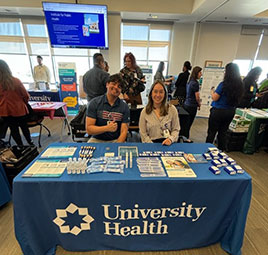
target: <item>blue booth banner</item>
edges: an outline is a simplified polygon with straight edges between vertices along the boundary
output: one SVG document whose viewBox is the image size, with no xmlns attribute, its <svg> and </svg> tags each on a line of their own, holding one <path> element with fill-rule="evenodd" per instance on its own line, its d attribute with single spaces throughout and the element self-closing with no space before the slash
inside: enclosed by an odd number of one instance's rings
<svg viewBox="0 0 268 255">
<path fill-rule="evenodd" d="M 223 249 L 233 255 L 240 255 L 242 246 L 247 215 L 251 198 L 251 178 L 247 173 L 234 175 L 229 175 L 224 171 L 218 176 L 209 171 L 210 162 L 201 164 L 189 164 L 198 177 L 194 178 L 179 178 L 159 177 L 141 178 L 135 159 L 133 157 L 133 167 L 124 169 L 124 173 L 69 174 L 65 171 L 60 178 L 23 178 L 21 173 L 15 178 L 13 186 L 15 233 L 24 254 L 30 255 L 41 254 L 55 254 L 55 247 L 59 245 L 69 251 L 116 250 L 143 251 L 179 250 L 206 246 L 220 242 Z M 187 153 L 205 153 L 212 144 L 173 144 L 167 147 L 160 144 L 132 144 L 130 146 L 137 146 L 139 151 L 183 151 Z M 99 157 L 104 155 L 108 148 L 117 155 L 118 146 L 129 146 L 125 144 L 94 144 L 95 148 L 94 157 Z M 77 146 L 74 157 L 78 157 L 81 146 L 88 146 L 93 144 L 56 143 L 49 146 Z"/>
<path fill-rule="evenodd" d="M 78 98 L 77 85 L 76 70 L 75 63 L 70 63 L 60 62 L 59 64 L 58 62 L 59 74 L 60 84 L 62 100 L 64 102 L 67 104 L 68 114 L 77 114 L 77 113 L 79 109 Z"/>
<path fill-rule="evenodd" d="M 54 91 L 56 92 L 50 91 L 38 91 L 34 90 L 36 91 L 28 91 L 28 92 L 30 96 L 30 101 L 48 102 L 61 102 L 61 95 L 60 91 Z"/>
</svg>

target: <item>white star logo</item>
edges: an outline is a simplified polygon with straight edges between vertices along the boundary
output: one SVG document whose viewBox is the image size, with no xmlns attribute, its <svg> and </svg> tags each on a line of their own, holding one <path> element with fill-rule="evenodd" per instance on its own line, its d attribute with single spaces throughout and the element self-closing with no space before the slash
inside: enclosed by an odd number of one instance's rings
<svg viewBox="0 0 268 255">
<path fill-rule="evenodd" d="M 70 203 L 68 207 L 65 209 L 56 209 L 56 213 L 57 217 L 53 220 L 54 223 L 59 226 L 61 234 L 62 233 L 70 233 L 74 235 L 78 235 L 81 231 L 86 230 L 90 230 L 90 223 L 94 221 L 94 218 L 90 216 L 88 212 L 88 208 L 80 208 L 75 205 L 76 204 Z M 84 216 L 86 216 L 81 219 L 85 222 L 80 223 L 80 228 L 76 226 L 74 226 L 70 231 L 70 227 L 69 225 L 63 226 L 63 225 L 65 222 L 66 221 L 61 218 L 66 218 L 67 216 L 67 212 L 73 214 L 77 211 L 78 209 L 78 214 Z"/>
</svg>

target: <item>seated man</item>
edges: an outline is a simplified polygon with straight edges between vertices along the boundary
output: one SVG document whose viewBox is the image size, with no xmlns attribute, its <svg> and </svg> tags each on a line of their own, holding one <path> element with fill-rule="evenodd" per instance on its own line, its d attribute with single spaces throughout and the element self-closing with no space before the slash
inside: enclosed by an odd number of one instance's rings
<svg viewBox="0 0 268 255">
<path fill-rule="evenodd" d="M 123 81 L 120 74 L 115 74 L 110 76 L 106 84 L 107 93 L 103 95 L 92 99 L 89 103 L 87 109 L 86 126 L 86 130 L 89 135 L 93 135 L 88 142 L 116 142 L 120 143 L 125 142 L 127 136 L 128 128 L 128 124 L 130 120 L 130 114 L 129 109 L 127 104 L 118 97 L 121 93 L 121 88 L 123 85 Z"/>
</svg>

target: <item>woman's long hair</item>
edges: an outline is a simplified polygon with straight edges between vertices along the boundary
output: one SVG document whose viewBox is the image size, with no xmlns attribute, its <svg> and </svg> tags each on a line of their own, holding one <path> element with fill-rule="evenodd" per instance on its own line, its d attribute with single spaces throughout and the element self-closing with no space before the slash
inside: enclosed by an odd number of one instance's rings
<svg viewBox="0 0 268 255">
<path fill-rule="evenodd" d="M 197 81 L 198 77 L 198 73 L 203 70 L 202 69 L 202 68 L 198 66 L 195 66 L 192 71 L 190 76 L 190 80 L 192 80 Z"/>
<path fill-rule="evenodd" d="M 159 80 L 156 80 L 153 84 L 150 90 L 150 92 L 148 98 L 148 104 L 146 106 L 146 113 L 149 114 L 153 111 L 154 108 L 153 103 L 152 94 L 154 87 L 158 84 L 159 84 L 163 87 L 165 95 L 160 107 L 160 116 L 164 116 L 168 114 L 169 104 L 168 106 L 167 100 L 168 94 L 167 96 L 167 91 L 163 82 Z"/>
<path fill-rule="evenodd" d="M 225 67 L 225 73 L 223 82 L 223 86 L 222 88 L 223 94 L 225 94 L 227 98 L 227 103 L 231 106 L 237 106 L 239 103 L 243 95 L 243 83 L 241 79 L 239 68 L 237 64 L 233 63 L 228 63 Z"/>
<path fill-rule="evenodd" d="M 124 60 L 124 64 L 125 62 L 127 57 L 129 57 L 131 61 L 132 67 L 132 68 L 136 68 L 137 67 L 136 60 L 135 56 L 130 52 L 128 53 L 126 53 L 123 60 Z"/>
<path fill-rule="evenodd" d="M 12 87 L 12 79 L 13 77 L 10 69 L 6 62 L 4 60 L 0 60 L 0 86 L 2 86 L 2 89 L 5 90 L 13 90 L 16 89 Z"/>
<path fill-rule="evenodd" d="M 159 71 L 162 75 L 164 68 L 164 63 L 165 62 L 161 61 L 158 66 L 157 71 L 158 73 Z"/>
<path fill-rule="evenodd" d="M 258 77 L 259 77 L 262 71 L 261 67 L 254 67 L 254 68 L 250 70 L 246 77 L 247 78 L 249 78 L 251 80 L 256 81 Z"/>
</svg>

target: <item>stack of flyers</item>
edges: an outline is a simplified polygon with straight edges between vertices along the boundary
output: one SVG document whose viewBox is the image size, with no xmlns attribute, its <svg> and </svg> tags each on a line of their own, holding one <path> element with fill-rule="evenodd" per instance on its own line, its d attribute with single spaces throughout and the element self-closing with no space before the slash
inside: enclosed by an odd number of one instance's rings
<svg viewBox="0 0 268 255">
<path fill-rule="evenodd" d="M 184 157 L 187 161 L 189 163 L 207 163 L 207 161 L 202 154 L 198 154 L 184 153 Z"/>
<path fill-rule="evenodd" d="M 178 156 L 182 156 L 183 154 L 183 152 L 181 151 L 144 151 L 141 153 L 139 153 L 139 156 L 142 157 L 167 157 Z"/>
<path fill-rule="evenodd" d="M 143 158 L 137 158 L 137 165 L 141 174 L 141 177 L 161 177 L 166 176 L 166 174 L 164 168 L 162 167 L 161 160 L 160 162 L 159 158 L 141 157 Z"/>
<path fill-rule="evenodd" d="M 93 173 L 106 172 L 123 173 L 124 171 L 124 167 L 125 161 L 120 158 L 122 157 L 102 157 L 98 158 L 95 158 L 90 160 L 90 164 L 87 168 L 87 173 Z"/>
</svg>

